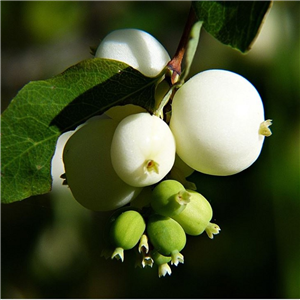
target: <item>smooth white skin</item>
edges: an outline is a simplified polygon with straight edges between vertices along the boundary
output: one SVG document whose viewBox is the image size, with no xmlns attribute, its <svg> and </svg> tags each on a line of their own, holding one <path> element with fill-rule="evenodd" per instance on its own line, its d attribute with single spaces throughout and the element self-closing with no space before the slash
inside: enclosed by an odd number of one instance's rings
<svg viewBox="0 0 300 300">
<path fill-rule="evenodd" d="M 148 186 L 160 182 L 171 169 L 174 163 L 175 157 L 175 141 L 172 133 L 168 125 L 161 119 L 148 113 L 138 113 L 127 117 L 120 122 L 114 134 L 111 149 L 112 164 L 116 172 L 120 177 L 124 181 L 128 184 L 133 186 L 140 187 Z M 157 167 L 157 170 L 151 168 L 147 168 L 147 162 L 152 160 Z"/>
<path fill-rule="evenodd" d="M 172 105 L 172 115 L 170 123 L 170 127 L 175 137 L 177 153 L 184 162 L 194 169 L 205 174 L 225 176 L 235 174 L 249 167 L 259 157 L 265 136 L 259 134 L 260 125 L 264 120 L 264 108 L 259 94 L 252 84 L 243 77 L 230 71 L 220 70 L 209 70 L 197 74 L 184 84 L 175 95 Z"/>
<path fill-rule="evenodd" d="M 117 123 L 110 119 L 94 118 L 88 121 L 75 132 L 66 143 L 63 154 L 63 158 L 68 184 L 74 197 L 80 204 L 89 209 L 97 211 L 106 211 L 118 208 L 128 203 L 140 193 L 141 189 L 130 186 L 120 179 L 112 167 L 110 156 L 110 148 L 115 128 L 117 127 Z"/>
<path fill-rule="evenodd" d="M 155 77 L 160 73 L 170 60 L 169 54 L 159 41 L 155 39 L 152 35 L 144 31 L 136 29 L 119 29 L 121 30 L 116 30 L 108 34 L 102 41 L 98 47 L 94 57 L 112 59 L 121 61 L 136 69 L 148 77 Z"/>
</svg>

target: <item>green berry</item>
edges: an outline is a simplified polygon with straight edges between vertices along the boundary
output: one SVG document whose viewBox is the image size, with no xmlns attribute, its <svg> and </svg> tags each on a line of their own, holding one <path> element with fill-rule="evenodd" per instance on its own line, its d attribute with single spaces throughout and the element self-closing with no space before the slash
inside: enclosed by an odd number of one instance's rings
<svg viewBox="0 0 300 300">
<path fill-rule="evenodd" d="M 183 211 L 178 215 L 171 217 L 179 223 L 187 234 L 196 236 L 204 232 L 209 225 L 212 218 L 213 213 L 212 208 L 209 202 L 200 193 L 190 190 L 187 191 L 191 194 L 190 202 L 187 206 L 184 211 Z"/>
<path fill-rule="evenodd" d="M 156 250 L 161 254 L 165 256 L 172 256 L 172 263 L 176 265 L 180 262 L 183 262 L 183 256 L 179 252 L 185 247 L 186 241 L 186 235 L 182 227 L 176 221 L 171 218 L 163 216 L 157 214 L 153 214 L 149 219 L 147 225 L 147 231 L 150 241 Z"/>
<path fill-rule="evenodd" d="M 160 254 L 156 249 L 151 252 L 151 256 L 155 264 L 156 263 L 158 265 L 163 265 L 161 264 L 169 263 L 171 260 L 171 256 L 165 256 L 161 254 Z"/>
<path fill-rule="evenodd" d="M 167 274 L 171 275 L 171 269 L 169 265 L 168 264 L 172 259 L 172 257 L 168 256 L 161 255 L 156 249 L 151 252 L 151 256 L 154 262 L 154 263 L 158 265 L 158 275 L 159 277 L 164 276 Z"/>
<path fill-rule="evenodd" d="M 154 189 L 152 193 L 151 205 L 155 212 L 164 216 L 171 217 L 180 214 L 186 207 L 190 200 L 190 195 L 185 189 L 183 185 L 179 182 L 175 180 L 164 180 L 157 185 Z"/>
<path fill-rule="evenodd" d="M 144 232 L 146 227 L 145 222 L 142 216 L 137 211 L 133 210 L 129 210 L 122 212 L 112 223 L 109 231 L 111 243 L 116 247 L 112 257 L 112 258 L 116 257 L 117 259 L 120 258 L 123 262 L 124 258 L 124 253 L 123 255 L 124 250 L 128 250 L 136 246 L 141 237 Z"/>
</svg>

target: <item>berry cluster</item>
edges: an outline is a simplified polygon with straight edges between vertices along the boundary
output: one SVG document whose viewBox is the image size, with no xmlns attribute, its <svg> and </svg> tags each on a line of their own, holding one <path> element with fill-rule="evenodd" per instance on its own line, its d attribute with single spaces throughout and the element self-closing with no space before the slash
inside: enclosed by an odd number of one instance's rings
<svg viewBox="0 0 300 300">
<path fill-rule="evenodd" d="M 75 199 L 86 208 L 96 211 L 116 210 L 109 221 L 108 242 L 109 257 L 124 260 L 124 251 L 137 247 L 142 256 L 141 265 L 146 266 L 155 264 L 159 265 L 159 277 L 172 273 L 168 263 L 177 265 L 185 260 L 180 252 L 186 246 L 186 234 L 196 236 L 206 232 L 211 239 L 220 230 L 219 226 L 210 222 L 212 218 L 212 209 L 210 203 L 196 191 L 195 185 L 185 179 L 195 170 L 207 174 L 224 176 L 238 173 L 249 167 L 259 157 L 265 136 L 271 135 L 269 128 L 270 120 L 264 121 L 264 109 L 260 96 L 252 84 L 240 75 L 224 70 L 209 70 L 197 74 L 185 83 L 178 86 L 176 92 L 172 93 L 171 108 L 168 112 L 169 118 L 165 121 L 161 112 L 152 114 L 137 106 L 114 107 L 101 116 L 92 118 L 78 128 L 66 143 L 63 154 L 66 179 Z M 138 70 L 146 76 L 153 77 L 162 74 L 171 58 L 160 43 L 146 32 L 134 29 L 125 29 L 112 32 L 102 41 L 94 56 L 122 61 Z"/>
<path fill-rule="evenodd" d="M 142 194 L 135 199 L 131 205 L 117 210 L 110 219 L 108 229 L 107 246 L 103 253 L 104 256 L 124 260 L 124 250 L 129 250 L 137 246 L 138 250 L 140 254 L 138 264 L 143 267 L 157 265 L 159 277 L 171 274 L 171 269 L 168 263 L 176 266 L 180 263 L 184 263 L 184 257 L 180 252 L 185 247 L 187 239 L 186 235 L 198 236 L 205 231 L 210 238 L 219 233 L 220 229 L 218 225 L 210 222 L 212 218 L 212 208 L 209 202 L 199 193 L 191 190 L 187 190 L 182 184 L 175 180 L 168 179 L 162 181 L 152 190 Z"/>
</svg>

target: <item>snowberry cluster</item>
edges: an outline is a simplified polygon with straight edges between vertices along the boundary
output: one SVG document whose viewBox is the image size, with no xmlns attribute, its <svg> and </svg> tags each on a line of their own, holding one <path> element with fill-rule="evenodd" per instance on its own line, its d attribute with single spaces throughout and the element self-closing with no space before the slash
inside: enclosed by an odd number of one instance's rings
<svg viewBox="0 0 300 300">
<path fill-rule="evenodd" d="M 114 107 L 103 115 L 89 120 L 77 129 L 67 142 L 64 149 L 63 158 L 67 182 L 76 200 L 86 208 L 97 211 L 116 210 L 109 222 L 109 241 L 110 257 L 124 260 L 124 252 L 137 246 L 140 254 L 142 266 L 157 264 L 159 268 L 159 277 L 172 273 L 168 263 L 176 265 L 183 262 L 183 256 L 180 252 L 186 246 L 186 235 L 200 235 L 205 231 L 211 239 L 220 230 L 219 226 L 210 222 L 212 218 L 212 209 L 210 204 L 186 178 L 195 170 L 206 174 L 226 176 L 238 173 L 249 167 L 259 157 L 265 136 L 271 135 L 269 128 L 270 120 L 265 121 L 263 105 L 259 94 L 252 84 L 240 75 L 224 70 L 207 70 L 196 75 L 180 86 L 170 100 L 172 109 L 168 122 L 161 118 L 161 114 L 151 114 L 143 109 L 132 105 L 124 107 Z M 156 39 L 144 31 L 133 29 L 116 30 L 103 39 L 94 56 L 124 62 L 149 77 L 154 77 L 162 73 L 170 60 L 168 53 Z"/>
<path fill-rule="evenodd" d="M 160 182 L 148 195 L 142 194 L 136 198 L 133 204 L 119 209 L 110 217 L 108 229 L 107 246 L 103 253 L 104 256 L 124 260 L 124 250 L 129 250 L 137 246 L 139 259 L 138 264 L 143 267 L 157 265 L 159 277 L 171 274 L 171 269 L 168 263 L 176 266 L 180 263 L 184 263 L 184 256 L 180 253 L 186 245 L 187 240 L 186 235 L 198 236 L 205 231 L 210 238 L 219 233 L 220 229 L 218 225 L 210 222 L 212 218 L 212 208 L 209 202 L 199 193 L 191 190 L 187 190 L 182 184 L 175 180 L 169 179 Z M 140 200 L 143 205 L 138 205 Z"/>
</svg>

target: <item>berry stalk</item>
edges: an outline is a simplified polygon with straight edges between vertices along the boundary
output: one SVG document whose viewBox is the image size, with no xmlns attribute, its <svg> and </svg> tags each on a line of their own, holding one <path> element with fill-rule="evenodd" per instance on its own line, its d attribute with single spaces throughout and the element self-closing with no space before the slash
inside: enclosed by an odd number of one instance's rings
<svg viewBox="0 0 300 300">
<path fill-rule="evenodd" d="M 191 6 L 189 13 L 187 21 L 180 41 L 178 47 L 174 56 L 168 64 L 167 66 L 171 72 L 171 83 L 174 85 L 178 81 L 182 71 L 182 66 L 181 68 L 183 58 L 186 52 L 190 38 L 190 34 L 192 30 L 193 27 L 197 21 L 197 18 L 192 7 Z"/>
</svg>

